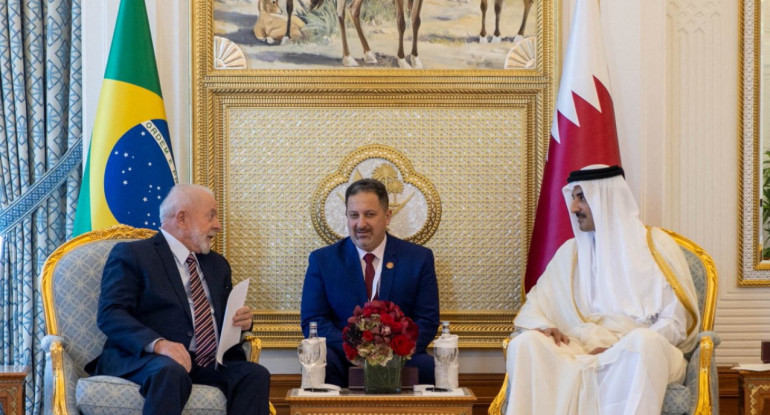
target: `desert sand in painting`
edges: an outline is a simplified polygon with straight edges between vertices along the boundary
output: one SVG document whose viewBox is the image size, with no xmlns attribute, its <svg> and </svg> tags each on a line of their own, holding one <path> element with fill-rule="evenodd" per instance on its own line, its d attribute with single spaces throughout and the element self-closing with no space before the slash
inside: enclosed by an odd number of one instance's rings
<svg viewBox="0 0 770 415">
<path fill-rule="evenodd" d="M 479 44 L 479 35 L 481 24 L 480 0 L 424 0 L 421 15 L 422 22 L 418 36 L 418 53 L 425 69 L 503 69 L 505 59 L 521 23 L 523 8 L 523 0 L 504 0 L 501 19 L 501 32 L 502 42 L 497 44 Z M 256 38 L 252 29 L 259 15 L 257 0 L 214 0 L 214 35 L 225 37 L 236 43 L 246 55 L 249 69 L 342 69 L 342 45 L 334 15 L 324 23 L 332 29 L 329 36 L 309 36 L 284 45 L 279 42 L 269 44 Z M 397 68 L 398 33 L 394 16 L 388 16 L 382 19 L 362 23 L 362 28 L 371 48 L 379 61 L 375 64 L 364 63 L 362 47 L 352 24 L 348 16 L 347 35 L 351 54 L 360 66 L 351 70 Z M 537 0 L 528 18 L 525 36 L 535 36 L 537 29 Z M 486 18 L 487 39 L 491 39 L 494 28 L 494 0 L 490 0 Z M 408 56 L 412 47 L 412 27 L 407 13 L 407 27 L 404 37 L 404 50 Z M 301 0 L 295 0 L 295 10 L 308 6 Z M 367 0 L 363 0 L 362 13 L 367 13 Z M 297 14 L 304 19 L 308 19 L 301 10 Z M 281 7 L 285 12 L 285 0 L 280 0 Z M 324 0 L 333 6 L 335 0 Z"/>
</svg>

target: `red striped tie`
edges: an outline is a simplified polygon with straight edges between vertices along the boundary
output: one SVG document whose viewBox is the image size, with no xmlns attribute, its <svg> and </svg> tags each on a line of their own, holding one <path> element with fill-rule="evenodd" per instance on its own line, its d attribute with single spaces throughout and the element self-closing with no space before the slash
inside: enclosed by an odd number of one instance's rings
<svg viewBox="0 0 770 415">
<path fill-rule="evenodd" d="M 195 338 L 197 347 L 195 361 L 198 366 L 205 367 L 214 361 L 216 346 L 216 340 L 212 315 L 210 305 L 202 284 L 200 276 L 198 272 L 194 254 L 191 253 L 187 258 L 186 262 L 190 275 L 190 285 L 193 302 L 194 316 Z"/>
</svg>

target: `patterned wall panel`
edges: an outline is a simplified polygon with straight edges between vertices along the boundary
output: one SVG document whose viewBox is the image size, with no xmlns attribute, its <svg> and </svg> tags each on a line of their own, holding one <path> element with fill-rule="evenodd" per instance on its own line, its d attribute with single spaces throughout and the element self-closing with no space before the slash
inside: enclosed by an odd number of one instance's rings
<svg viewBox="0 0 770 415">
<path fill-rule="evenodd" d="M 464 334 L 465 346 L 497 347 L 499 338 L 510 330 L 512 318 L 522 301 L 520 278 L 524 269 L 537 182 L 538 142 L 530 138 L 537 129 L 532 116 L 538 113 L 539 98 L 506 98 L 493 106 L 459 100 L 447 108 L 421 103 L 419 98 L 405 99 L 402 105 L 358 107 L 345 102 L 328 106 L 283 106 L 253 98 L 223 97 L 217 100 L 215 116 L 221 120 L 222 138 L 211 144 L 211 184 L 219 197 L 225 230 L 218 239 L 218 247 L 231 262 L 236 282 L 251 276 L 253 284 L 247 302 L 257 310 L 257 331 L 271 345 L 281 347 L 296 344 L 301 291 L 309 252 L 327 244 L 313 226 L 313 191 L 355 151 L 370 145 L 382 145 L 400 154 L 417 172 L 432 183 L 440 200 L 440 224 L 425 245 L 434 251 L 441 299 L 442 318 L 452 321 L 454 329 Z"/>
<path fill-rule="evenodd" d="M 226 194 L 223 222 L 239 224 L 227 227 L 224 237 L 224 252 L 233 266 L 236 280 L 251 276 L 256 282 L 248 298 L 256 307 L 279 311 L 299 310 L 303 277 L 309 252 L 326 245 L 311 224 L 311 197 L 318 184 L 337 167 L 347 154 L 367 144 L 383 144 L 402 152 L 418 171 L 434 183 L 441 198 L 443 213 L 437 232 L 425 245 L 434 250 L 443 310 L 486 310 L 510 311 L 518 308 L 520 287 L 519 280 L 525 259 L 521 240 L 525 239 L 526 163 L 526 112 L 519 108 L 455 109 L 409 108 L 380 109 L 368 108 L 307 108 L 285 109 L 230 108 L 227 112 L 229 139 L 224 145 L 226 163 L 224 175 Z"/>
</svg>

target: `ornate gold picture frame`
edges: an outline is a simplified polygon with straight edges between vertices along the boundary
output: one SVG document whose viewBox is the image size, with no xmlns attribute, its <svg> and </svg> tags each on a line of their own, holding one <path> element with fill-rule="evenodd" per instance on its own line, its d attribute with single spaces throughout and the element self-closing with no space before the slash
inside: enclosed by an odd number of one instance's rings
<svg viewBox="0 0 770 415">
<path fill-rule="evenodd" d="M 214 25 L 215 0 L 193 0 L 193 181 L 213 187 L 219 202 L 223 230 L 216 239 L 216 250 L 229 258 L 235 282 L 251 277 L 251 287 L 247 302 L 255 311 L 255 330 L 267 347 L 295 347 L 300 339 L 299 310 L 303 280 L 309 253 L 341 237 L 339 193 L 348 179 L 377 174 L 393 180 L 391 206 L 397 205 L 408 226 L 396 228 L 392 220 L 390 232 L 431 248 L 435 254 L 443 320 L 449 320 L 463 347 L 496 348 L 512 329 L 512 319 L 522 302 L 521 283 L 551 125 L 555 81 L 555 9 L 551 0 L 535 0 L 529 18 L 535 19 L 537 56 L 528 69 L 401 69 L 397 67 L 321 69 L 218 69 Z"/>
<path fill-rule="evenodd" d="M 766 138 L 770 120 L 770 115 L 766 105 L 759 105 L 762 99 L 766 100 L 768 96 L 766 81 L 770 75 L 770 68 L 766 58 L 770 53 L 770 39 L 767 34 L 761 34 L 762 20 L 770 18 L 770 9 L 758 0 L 740 0 L 741 29 L 740 38 L 740 103 L 739 146 L 741 159 L 739 177 L 740 200 L 739 221 L 739 258 L 738 286 L 770 287 L 770 141 Z"/>
</svg>

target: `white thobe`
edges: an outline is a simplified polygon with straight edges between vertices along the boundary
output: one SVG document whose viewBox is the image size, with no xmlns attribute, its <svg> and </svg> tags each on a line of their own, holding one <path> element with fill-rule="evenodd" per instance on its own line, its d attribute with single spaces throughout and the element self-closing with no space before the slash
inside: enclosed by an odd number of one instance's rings
<svg viewBox="0 0 770 415">
<path fill-rule="evenodd" d="M 536 285 L 530 292 L 514 323 L 517 328 L 530 329 L 558 328 L 570 338 L 569 344 L 556 346 L 553 339 L 535 330 L 527 330 L 515 337 L 509 344 L 506 363 L 509 381 L 506 415 L 528 415 L 659 414 L 668 383 L 683 381 L 686 367 L 682 352 L 692 349 L 698 330 L 691 330 L 698 317 L 689 313 L 670 285 L 666 285 L 663 295 L 663 303 L 655 321 L 643 322 L 604 310 L 598 313 L 590 308 L 590 302 L 576 297 L 574 291 L 576 244 L 574 239 L 567 242 L 559 249 Z M 691 311 L 697 300 L 687 264 L 677 244 L 661 231 L 654 229 L 652 233 L 656 248 L 678 280 L 677 288 Z M 596 347 L 610 347 L 598 355 L 587 354 Z"/>
</svg>

